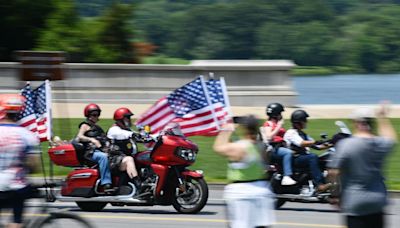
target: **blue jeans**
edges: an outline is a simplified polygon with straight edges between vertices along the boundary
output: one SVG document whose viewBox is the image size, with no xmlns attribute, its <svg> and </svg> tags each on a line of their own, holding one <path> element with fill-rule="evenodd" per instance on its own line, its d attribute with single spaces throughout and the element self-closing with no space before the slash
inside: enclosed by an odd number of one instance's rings
<svg viewBox="0 0 400 228">
<path fill-rule="evenodd" d="M 284 147 L 280 147 L 274 150 L 274 155 L 280 158 L 282 158 L 284 176 L 288 176 L 292 175 L 292 150 L 289 149 Z"/>
<path fill-rule="evenodd" d="M 110 184 L 112 183 L 111 175 L 108 158 L 107 154 L 99 150 L 95 150 L 92 156 L 92 160 L 98 163 L 100 172 L 101 185 Z"/>
<path fill-rule="evenodd" d="M 321 171 L 319 167 L 318 160 L 318 156 L 315 154 L 309 153 L 311 154 L 301 154 L 297 157 L 294 160 L 294 164 L 296 167 L 303 168 L 310 170 L 312 177 L 314 181 L 317 185 L 322 184 L 324 183 L 324 179 L 322 175 Z"/>
</svg>

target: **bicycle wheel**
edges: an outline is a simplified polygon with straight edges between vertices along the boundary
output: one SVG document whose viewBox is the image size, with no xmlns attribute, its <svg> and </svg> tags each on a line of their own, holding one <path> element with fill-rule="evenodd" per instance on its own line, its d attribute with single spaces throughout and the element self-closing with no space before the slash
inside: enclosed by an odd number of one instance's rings
<svg viewBox="0 0 400 228">
<path fill-rule="evenodd" d="M 70 227 L 79 228 L 94 228 L 88 221 L 78 215 L 74 214 L 58 213 L 51 213 L 48 217 L 39 218 L 29 225 L 29 228 L 53 228 L 51 227 L 58 228 L 72 228 Z"/>
</svg>

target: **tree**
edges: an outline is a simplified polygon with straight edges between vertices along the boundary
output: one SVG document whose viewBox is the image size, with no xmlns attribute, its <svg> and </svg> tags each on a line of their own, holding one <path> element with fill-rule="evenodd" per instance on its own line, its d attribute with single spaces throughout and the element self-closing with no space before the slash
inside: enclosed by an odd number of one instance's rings
<svg viewBox="0 0 400 228">
<path fill-rule="evenodd" d="M 86 46 L 80 41 L 81 32 L 79 28 L 80 19 L 78 15 L 76 7 L 73 0 L 58 0 L 54 2 L 56 8 L 50 15 L 46 22 L 46 28 L 42 31 L 37 43 L 35 50 L 44 51 L 66 51 L 69 55 L 69 61 L 78 62 L 82 61 L 82 47 Z"/>
<path fill-rule="evenodd" d="M 101 57 L 104 62 L 122 62 L 126 63 L 135 61 L 135 57 L 132 42 L 133 37 L 132 30 L 133 32 L 132 24 L 129 23 L 133 9 L 131 5 L 117 3 L 113 3 L 111 6 L 100 19 L 102 26 L 99 33 L 98 38 L 99 43 L 108 51 L 107 55 Z"/>
<path fill-rule="evenodd" d="M 39 30 L 45 26 L 45 21 L 50 12 L 55 8 L 52 0 L 37 0 L 33 1 L 27 0 L 15 0 L 11 1 L 5 0 L 0 0 L 0 13 L 1 17 L 0 24 L 0 31 L 2 31 L 0 38 L 0 61 L 10 61 L 14 60 L 12 56 L 13 51 L 18 50 L 29 50 L 33 48 L 35 44 L 35 42 L 39 35 Z"/>
</svg>

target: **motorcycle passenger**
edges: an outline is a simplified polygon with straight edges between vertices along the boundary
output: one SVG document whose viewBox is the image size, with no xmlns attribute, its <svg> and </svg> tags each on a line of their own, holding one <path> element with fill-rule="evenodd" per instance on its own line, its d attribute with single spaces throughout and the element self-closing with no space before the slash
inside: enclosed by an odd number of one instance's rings
<svg viewBox="0 0 400 228">
<path fill-rule="evenodd" d="M 319 167 L 318 160 L 318 156 L 315 154 L 310 152 L 310 147 L 314 145 L 317 142 L 313 139 L 303 131 L 307 125 L 307 118 L 310 116 L 303 110 L 297 110 L 292 113 L 291 118 L 292 128 L 285 132 L 284 139 L 288 147 L 295 152 L 294 166 L 301 168 L 308 168 L 315 183 L 317 187 L 317 192 L 323 192 L 329 189 L 330 184 L 325 184 L 323 175 Z"/>
<path fill-rule="evenodd" d="M 122 107 L 115 110 L 113 118 L 115 121 L 114 125 L 109 129 L 107 133 L 107 137 L 112 141 L 110 160 L 112 170 L 126 171 L 126 175 L 127 174 L 131 182 L 135 185 L 139 191 L 141 186 L 141 181 L 138 175 L 134 160 L 132 156 L 137 152 L 136 144 L 133 140 L 138 137 L 138 133 L 131 130 L 132 123 L 130 117 L 134 115 L 128 108 Z"/>
<path fill-rule="evenodd" d="M 216 152 L 226 157 L 229 161 L 227 177 L 231 183 L 226 186 L 224 190 L 224 196 L 227 206 L 227 214 L 229 219 L 230 227 L 234 228 L 249 227 L 267 227 L 272 225 L 275 221 L 273 193 L 270 189 L 269 183 L 266 179 L 266 175 L 264 171 L 264 167 L 257 143 L 257 138 L 259 130 L 258 120 L 253 115 L 243 117 L 238 122 L 243 134 L 240 141 L 232 142 L 229 141 L 234 129 L 234 124 L 227 124 L 223 125 L 221 131 L 216 138 L 213 147 Z"/>
<path fill-rule="evenodd" d="M 13 208 L 13 221 L 7 227 L 13 228 L 22 227 L 22 218 L 24 205 L 24 201 L 28 198 L 31 192 L 31 189 L 26 177 L 29 168 L 34 169 L 38 162 L 37 155 L 31 153 L 33 147 L 39 145 L 39 140 L 32 132 L 21 126 L 17 125 L 16 121 L 19 114 L 24 108 L 25 99 L 23 96 L 16 94 L 4 94 L 0 96 L 0 208 Z"/>
<path fill-rule="evenodd" d="M 292 150 L 289 149 L 283 146 L 284 142 L 283 137 L 286 131 L 283 127 L 284 121 L 281 114 L 284 110 L 284 106 L 279 103 L 272 103 L 267 106 L 266 111 L 266 115 L 268 116 L 268 120 L 263 124 L 263 135 L 265 135 L 265 139 L 268 143 L 274 147 L 273 152 L 273 157 L 277 157 L 282 159 L 283 163 L 283 173 L 284 175 L 281 182 L 282 185 L 293 185 L 297 182 L 291 178 L 292 172 Z"/>
<path fill-rule="evenodd" d="M 99 117 L 101 113 L 101 109 L 97 104 L 91 103 L 86 106 L 84 110 L 85 121 L 81 122 L 79 125 L 79 131 L 76 138 L 77 141 L 83 143 L 85 146 L 85 158 L 92 160 L 98 163 L 100 172 L 100 182 L 103 189 L 105 193 L 109 193 L 113 192 L 111 174 L 107 154 L 102 151 L 102 148 L 105 146 L 106 140 L 105 132 L 103 130 L 100 126 L 96 124 L 99 120 Z M 94 145 L 95 149 L 92 149 L 90 144 Z"/>
</svg>

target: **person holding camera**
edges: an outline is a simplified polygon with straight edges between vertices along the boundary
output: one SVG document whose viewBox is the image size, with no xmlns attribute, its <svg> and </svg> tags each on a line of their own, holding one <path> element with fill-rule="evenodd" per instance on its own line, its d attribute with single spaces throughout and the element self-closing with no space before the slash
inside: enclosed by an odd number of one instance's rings
<svg viewBox="0 0 400 228">
<path fill-rule="evenodd" d="M 234 228 L 251 227 L 268 227 L 275 222 L 274 204 L 273 193 L 270 189 L 269 183 L 266 179 L 265 169 L 257 143 L 257 138 L 259 131 L 258 119 L 251 115 L 234 119 L 239 128 L 240 140 L 235 142 L 230 142 L 230 137 L 235 130 L 234 124 L 227 124 L 223 125 L 221 130 L 215 140 L 213 148 L 217 153 L 227 158 L 229 161 L 227 172 L 227 177 L 230 183 L 224 188 L 224 196 L 227 206 L 227 214 L 229 221 L 230 227 Z"/>
</svg>

